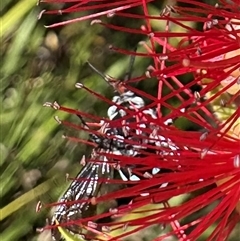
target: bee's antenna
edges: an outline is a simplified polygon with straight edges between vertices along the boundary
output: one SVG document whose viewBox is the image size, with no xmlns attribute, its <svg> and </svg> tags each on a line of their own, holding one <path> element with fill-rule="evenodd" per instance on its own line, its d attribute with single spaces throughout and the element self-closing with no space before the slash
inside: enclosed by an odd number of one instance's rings
<svg viewBox="0 0 240 241">
<path fill-rule="evenodd" d="M 125 88 L 121 83 L 125 82 L 123 81 L 128 81 L 131 77 L 133 71 L 133 67 L 135 60 L 136 55 L 131 55 L 130 61 L 129 64 L 129 68 L 125 76 L 124 80 L 118 80 L 110 76 L 105 74 L 100 71 L 95 67 L 88 61 L 87 62 L 87 63 L 91 69 L 99 75 L 110 85 L 115 89 L 113 90 L 119 91 L 117 92 L 121 93 L 125 91 Z M 134 51 L 136 52 L 137 48 L 136 47 Z"/>
<path fill-rule="evenodd" d="M 136 56 L 135 55 L 131 55 L 130 61 L 129 64 L 129 68 L 125 76 L 124 81 L 127 81 L 131 79 L 132 71 L 133 73 L 133 68 Z M 137 48 L 135 48 L 134 51 L 135 53 L 137 50 Z"/>
<path fill-rule="evenodd" d="M 96 68 L 89 62 L 87 60 L 87 63 L 93 71 L 94 71 L 104 79 L 108 84 L 114 88 L 114 91 L 118 91 L 119 93 L 124 92 L 124 89 L 121 88 L 119 84 L 121 83 L 121 81 L 114 78 L 108 75 L 106 75 L 101 72 Z"/>
<path fill-rule="evenodd" d="M 106 75 L 100 71 L 95 67 L 88 61 L 87 62 L 87 63 L 91 69 L 99 75 L 109 84 L 114 81 L 115 82 L 116 80 L 110 76 L 108 75 Z"/>
<path fill-rule="evenodd" d="M 77 115 L 81 122 L 84 127 L 87 127 L 87 129 L 91 129 L 90 128 L 82 117 L 81 115 Z"/>
</svg>

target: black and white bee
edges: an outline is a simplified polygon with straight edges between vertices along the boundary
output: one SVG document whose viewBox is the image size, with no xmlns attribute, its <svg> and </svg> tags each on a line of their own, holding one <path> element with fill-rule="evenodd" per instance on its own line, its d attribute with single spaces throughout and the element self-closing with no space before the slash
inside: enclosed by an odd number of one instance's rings
<svg viewBox="0 0 240 241">
<path fill-rule="evenodd" d="M 109 160 L 105 154 L 107 152 L 116 155 L 134 157 L 141 156 L 142 149 L 147 149 L 146 145 L 153 145 L 166 148 L 170 151 L 162 151 L 162 155 L 167 155 L 178 148 L 171 141 L 158 133 L 153 122 L 148 119 L 157 119 L 155 110 L 145 108 L 145 103 L 143 99 L 125 88 L 122 83 L 108 76 L 104 75 L 97 70 L 90 64 L 88 64 L 118 91 L 118 95 L 114 96 L 112 100 L 112 105 L 108 108 L 107 115 L 110 121 L 107 123 L 102 123 L 102 127 L 98 130 L 99 134 L 90 133 L 88 138 L 98 146 L 93 150 L 85 165 L 63 195 L 58 201 L 60 205 L 57 205 L 52 218 L 51 225 L 56 225 L 66 223 L 70 224 L 64 227 L 70 232 L 74 234 L 82 235 L 81 224 L 77 225 L 74 221 L 93 216 L 96 211 L 96 206 L 89 201 L 92 198 L 100 196 L 107 190 L 108 180 L 115 178 L 114 174 L 116 170 L 112 164 L 115 160 Z M 136 175 L 131 171 L 125 172 L 123 167 L 116 169 L 123 181 L 139 181 L 140 177 Z M 61 235 L 56 227 L 52 231 L 53 240 L 61 240 Z M 160 172 L 160 168 L 156 167 L 151 170 L 151 176 Z M 165 124 L 171 124 L 173 120 L 168 120 Z M 128 166 L 127 169 L 134 169 L 134 166 Z M 151 132 L 144 131 L 145 129 L 152 130 Z M 83 162 L 85 162 L 85 157 L 83 157 Z M 129 73 L 128 79 L 131 77 Z M 167 186 L 166 182 L 163 186 Z M 132 128 L 137 125 L 137 128 Z"/>
</svg>

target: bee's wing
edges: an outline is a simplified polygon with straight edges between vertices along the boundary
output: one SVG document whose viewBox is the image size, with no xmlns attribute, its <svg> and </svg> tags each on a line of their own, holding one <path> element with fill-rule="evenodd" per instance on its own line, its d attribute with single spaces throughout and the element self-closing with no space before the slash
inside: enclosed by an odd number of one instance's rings
<svg viewBox="0 0 240 241">
<path fill-rule="evenodd" d="M 59 224 L 68 222 L 69 221 L 77 220 L 94 215 L 96 209 L 96 205 L 92 205 L 89 201 L 90 198 L 98 196 L 99 193 L 104 185 L 100 178 L 111 179 L 113 175 L 113 169 L 105 160 L 101 163 L 88 162 L 82 169 L 77 176 L 72 182 L 62 197 L 58 200 L 60 204 L 56 208 L 55 212 L 54 212 L 51 225 L 56 225 L 56 219 Z M 81 228 L 77 225 L 70 225 L 65 227 L 70 231 L 74 233 L 81 233 Z M 52 235 L 55 241 L 60 239 L 60 235 L 57 229 L 52 229 Z M 68 202 L 81 200 L 81 202 L 70 204 Z M 84 199 L 87 202 L 82 202 Z M 99 158 L 102 159 L 102 157 Z"/>
</svg>

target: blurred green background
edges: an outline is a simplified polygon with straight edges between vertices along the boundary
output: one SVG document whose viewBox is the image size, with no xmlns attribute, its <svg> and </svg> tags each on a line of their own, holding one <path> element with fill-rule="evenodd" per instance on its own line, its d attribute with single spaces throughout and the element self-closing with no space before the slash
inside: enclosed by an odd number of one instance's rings
<svg viewBox="0 0 240 241">
<path fill-rule="evenodd" d="M 57 5 L 36 5 L 36 0 L 23 0 L 19 1 L 5 0 L 0 6 L 2 14 L 1 21 L 1 82 L 0 143 L 1 187 L 0 198 L 0 241 L 29 240 L 47 241 L 51 239 L 49 233 L 37 234 L 36 229 L 45 225 L 46 219 L 49 215 L 49 209 L 44 209 L 39 213 L 35 212 L 36 203 L 40 200 L 44 203 L 55 202 L 66 186 L 65 173 L 75 175 L 80 168 L 79 163 L 83 153 L 89 151 L 85 146 L 61 139 L 64 133 L 75 136 L 81 136 L 85 135 L 58 125 L 53 117 L 57 115 L 62 119 L 67 119 L 75 122 L 79 122 L 78 118 L 57 112 L 49 108 L 44 108 L 43 104 L 48 101 L 52 102 L 56 100 L 62 105 L 77 109 L 101 116 L 105 116 L 108 105 L 82 90 L 77 90 L 74 86 L 77 81 L 109 98 L 113 97 L 113 90 L 85 64 L 87 60 L 103 72 L 117 78 L 123 77 L 129 65 L 129 57 L 118 54 L 109 50 L 110 44 L 131 50 L 138 46 L 138 42 L 143 40 L 143 36 L 132 35 L 115 32 L 97 25 L 90 26 L 90 21 L 83 22 L 51 29 L 46 28 L 43 26 L 82 15 L 77 13 L 66 16 L 44 15 L 39 21 L 37 16 L 45 8 L 51 9 L 62 8 L 61 4 Z M 151 63 L 149 59 L 137 58 L 134 67 L 134 77 L 144 74 L 147 66 Z M 156 94 L 156 81 L 147 82 L 148 86 L 142 84 L 138 87 Z M 139 27 L 141 23 L 134 21 L 125 23 L 121 18 L 117 20 L 113 18 L 111 21 L 118 21 L 131 27 Z M 157 6 L 151 6 L 153 12 L 159 13 L 162 3 Z M 155 26 L 157 30 L 163 26 Z"/>
</svg>

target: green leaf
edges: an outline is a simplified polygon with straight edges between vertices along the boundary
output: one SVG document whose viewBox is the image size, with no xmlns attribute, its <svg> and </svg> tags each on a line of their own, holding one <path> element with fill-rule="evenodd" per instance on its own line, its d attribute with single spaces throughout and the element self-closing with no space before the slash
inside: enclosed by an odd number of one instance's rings
<svg viewBox="0 0 240 241">
<path fill-rule="evenodd" d="M 85 241 L 85 240 L 79 237 L 80 238 L 78 238 L 72 234 L 68 232 L 68 231 L 63 228 L 59 226 L 58 229 L 62 236 L 66 241 Z M 55 220 L 55 221 L 57 225 L 59 224 L 57 220 Z"/>
<path fill-rule="evenodd" d="M 31 11 L 26 17 L 19 27 L 16 31 L 15 36 L 13 40 L 12 47 L 8 49 L 7 55 L 4 59 L 4 63 L 2 67 L 2 71 L 3 75 L 7 76 L 12 74 L 16 68 L 16 67 L 20 67 L 19 64 L 22 64 L 21 57 L 22 53 L 26 47 L 24 43 L 26 43 L 29 39 L 35 26 L 37 22 L 36 16 L 36 12 L 35 11 Z M 4 32 L 4 27 L 5 25 L 3 23 L 2 32 Z"/>
<path fill-rule="evenodd" d="M 16 28 L 17 26 L 25 15 L 26 14 L 35 6 L 37 1 L 35 0 L 21 0 L 23 1 L 18 1 L 17 4 L 13 5 L 13 7 L 8 11 L 6 13 L 0 20 L 1 25 L 0 38 L 7 35 L 8 33 L 12 31 L 12 29 Z M 35 18 L 36 20 L 36 16 L 35 14 Z M 26 31 L 28 31 L 27 28 Z"/>
</svg>

